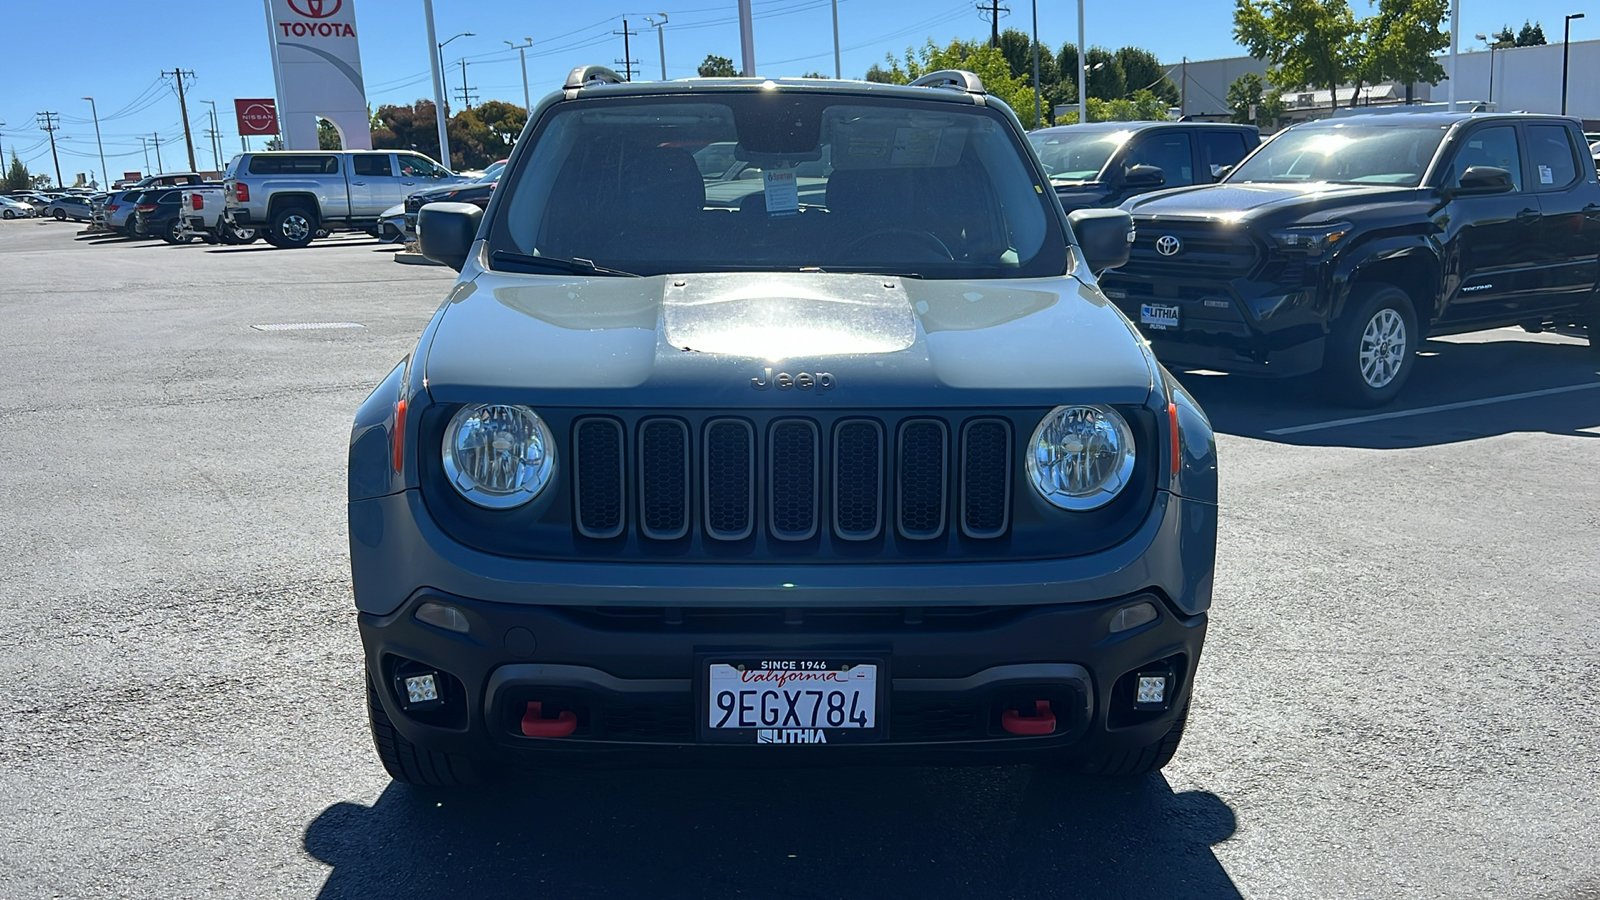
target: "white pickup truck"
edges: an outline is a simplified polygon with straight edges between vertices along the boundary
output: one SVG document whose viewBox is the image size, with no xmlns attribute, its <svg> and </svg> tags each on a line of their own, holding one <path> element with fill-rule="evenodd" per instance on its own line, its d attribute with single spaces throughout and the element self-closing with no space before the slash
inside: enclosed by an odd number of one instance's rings
<svg viewBox="0 0 1600 900">
<path fill-rule="evenodd" d="M 224 187 L 219 184 L 192 185 L 183 191 L 179 216 L 180 226 L 180 236 L 184 241 L 194 236 L 199 236 L 208 243 L 237 244 L 247 244 L 257 240 L 258 232 L 256 228 L 233 225 L 225 221 Z"/>
<path fill-rule="evenodd" d="M 236 227 L 257 228 L 266 241 L 280 248 L 304 248 L 320 231 L 353 230 L 378 235 L 380 215 L 416 191 L 470 180 L 413 151 L 371 151 L 280 151 L 245 153 L 233 158 L 224 175 L 225 221 Z"/>
</svg>

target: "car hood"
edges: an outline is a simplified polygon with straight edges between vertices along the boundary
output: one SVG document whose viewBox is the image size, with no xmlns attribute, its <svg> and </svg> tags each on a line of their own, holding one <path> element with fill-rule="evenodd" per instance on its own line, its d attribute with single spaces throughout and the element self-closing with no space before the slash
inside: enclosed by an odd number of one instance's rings
<svg viewBox="0 0 1600 900">
<path fill-rule="evenodd" d="M 1075 278 L 981 281 L 927 281 L 875 275 L 817 273 L 695 274 L 638 278 L 526 276 L 486 272 L 454 288 L 426 350 L 425 383 L 438 402 L 491 401 L 622 407 L 913 407 L 1145 402 L 1153 384 L 1154 363 L 1133 327 L 1098 291 Z"/>
<path fill-rule="evenodd" d="M 1166 219 L 1200 218 L 1251 221 L 1285 214 L 1302 215 L 1321 209 L 1357 206 L 1402 194 L 1413 192 L 1414 188 L 1372 185 L 1225 183 L 1175 189 L 1132 199 L 1123 206 L 1137 218 Z"/>
</svg>

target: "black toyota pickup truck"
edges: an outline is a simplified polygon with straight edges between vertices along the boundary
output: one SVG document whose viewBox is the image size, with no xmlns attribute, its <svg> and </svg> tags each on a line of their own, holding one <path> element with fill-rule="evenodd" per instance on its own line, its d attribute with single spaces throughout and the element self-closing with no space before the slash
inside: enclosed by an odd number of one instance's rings
<svg viewBox="0 0 1600 900">
<path fill-rule="evenodd" d="M 1329 394 L 1352 405 L 1381 405 L 1395 398 L 1408 378 L 1422 337 L 1511 325 L 1584 334 L 1600 309 L 1600 183 L 1576 120 L 1540 115 L 1421 113 L 1347 118 L 1295 126 L 1263 145 L 1220 183 L 1141 196 L 1123 205 L 1134 215 L 1137 234 L 1129 263 L 1100 280 L 1105 292 L 1148 335 L 1158 356 L 1171 365 L 1266 375 L 1299 375 L 1320 370 Z"/>
</svg>

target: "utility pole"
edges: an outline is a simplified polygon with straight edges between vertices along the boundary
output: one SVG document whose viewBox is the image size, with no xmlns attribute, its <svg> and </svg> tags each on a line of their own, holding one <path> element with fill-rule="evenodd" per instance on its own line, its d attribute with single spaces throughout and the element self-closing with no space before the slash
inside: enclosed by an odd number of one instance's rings
<svg viewBox="0 0 1600 900">
<path fill-rule="evenodd" d="M 1180 93 L 1180 120 L 1187 115 L 1186 101 L 1187 91 L 1187 59 L 1185 55 L 1182 59 L 1182 64 L 1181 69 L 1182 73 L 1181 80 L 1182 85 Z"/>
<path fill-rule="evenodd" d="M 999 34 L 998 21 L 1003 13 L 1008 14 L 1010 11 L 1009 7 L 1000 6 L 999 0 L 990 0 L 986 3 L 982 2 L 977 3 L 977 8 L 980 12 L 980 16 L 990 18 L 991 22 L 991 48 L 998 48 L 999 42 Z"/>
<path fill-rule="evenodd" d="M 469 62 L 464 58 L 459 61 L 461 66 L 463 82 L 462 81 L 461 96 L 463 109 L 471 109 L 474 94 L 471 88 L 468 87 L 466 70 Z"/>
<path fill-rule="evenodd" d="M 436 32 L 433 13 L 432 0 L 423 0 L 426 22 L 426 32 L 429 46 L 430 64 L 436 109 L 436 121 L 440 153 L 440 162 L 448 168 L 451 163 L 445 106 L 445 89 L 442 44 L 436 42 Z"/>
<path fill-rule="evenodd" d="M 615 65 L 624 66 L 624 80 L 631 82 L 633 78 L 633 69 L 639 62 L 632 59 L 629 38 L 638 32 L 630 32 L 627 18 L 622 18 L 622 28 L 620 32 L 614 31 L 613 34 L 620 34 L 624 39 L 624 58 L 615 61 Z"/>
<path fill-rule="evenodd" d="M 838 0 L 832 0 L 832 16 L 836 80 L 842 80 L 842 71 L 840 57 L 840 52 L 839 31 L 837 9 Z"/>
<path fill-rule="evenodd" d="M 741 42 L 741 51 L 742 75 L 746 77 L 754 77 L 756 65 L 753 37 L 753 17 L 751 0 L 739 0 L 738 4 Z"/>
<path fill-rule="evenodd" d="M 215 169 L 221 172 L 220 157 L 220 145 L 219 140 L 220 136 L 215 101 L 205 100 L 204 102 L 211 107 L 210 112 L 211 122 L 210 135 L 212 139 Z"/>
<path fill-rule="evenodd" d="M 61 174 L 54 135 L 55 131 L 59 130 L 59 112 L 38 112 L 37 116 L 40 129 L 46 131 L 50 140 L 52 155 L 55 165 L 57 187 L 65 187 Z"/>
<path fill-rule="evenodd" d="M 3 151 L 3 140 L 0 140 L 0 178 L 10 171 L 9 170 L 4 161 L 5 159 Z M 4 121 L 0 121 L 0 128 L 4 128 L 8 124 Z"/>
<path fill-rule="evenodd" d="M 164 173 L 164 164 L 161 159 L 160 148 L 159 133 L 153 133 L 153 141 L 156 153 L 157 167 L 158 171 L 153 174 L 160 174 Z"/>
<path fill-rule="evenodd" d="M 180 111 L 183 118 L 183 125 L 188 154 L 189 166 L 189 171 L 198 171 L 194 150 L 190 124 L 187 114 L 183 80 L 186 75 L 191 79 L 195 78 L 194 72 L 175 68 L 172 72 L 161 72 L 163 76 L 171 75 L 176 77 L 178 95 L 180 102 Z"/>
<path fill-rule="evenodd" d="M 659 23 L 653 17 L 646 16 L 646 21 L 658 31 L 658 49 L 660 58 L 661 80 L 666 82 L 667 78 L 664 44 L 664 34 L 663 27 L 668 21 L 667 13 L 658 13 L 660 19 Z"/>
<path fill-rule="evenodd" d="M 531 38 L 525 37 L 526 44 L 518 45 L 508 40 L 504 42 L 513 49 L 517 49 L 521 58 L 522 76 L 524 89 L 525 111 L 531 117 L 531 103 L 526 66 L 525 50 L 533 45 Z"/>
<path fill-rule="evenodd" d="M 1036 116 L 1034 128 L 1043 128 L 1042 109 L 1042 87 L 1040 83 L 1040 47 L 1038 39 L 1037 8 L 1037 0 L 1033 0 L 1032 7 L 1032 50 L 1033 72 L 1033 89 L 1035 96 Z"/>
<path fill-rule="evenodd" d="M 109 186 L 110 182 L 106 168 L 102 142 L 98 121 L 97 108 L 93 97 L 86 97 L 81 98 L 90 102 L 96 132 L 97 146 L 102 169 L 101 175 L 103 180 L 103 184 Z"/>
<path fill-rule="evenodd" d="M 150 170 L 149 153 L 147 139 L 143 136 L 139 136 L 139 140 L 141 141 L 141 147 L 144 154 L 144 171 L 148 174 Z"/>
</svg>

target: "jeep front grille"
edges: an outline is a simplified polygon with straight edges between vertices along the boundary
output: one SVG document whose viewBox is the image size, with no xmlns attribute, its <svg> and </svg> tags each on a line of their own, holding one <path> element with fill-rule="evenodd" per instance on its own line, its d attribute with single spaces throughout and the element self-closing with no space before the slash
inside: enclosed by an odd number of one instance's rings
<svg viewBox="0 0 1600 900">
<path fill-rule="evenodd" d="M 826 531 L 842 542 L 864 542 L 884 537 L 887 519 L 898 538 L 918 542 L 944 537 L 955 527 L 963 537 L 987 540 L 1009 532 L 1014 479 L 1012 425 L 1004 418 L 975 418 L 963 422 L 922 415 L 897 420 L 847 415 L 829 423 L 810 418 L 778 417 L 760 424 L 758 417 L 716 416 L 697 423 L 660 415 L 640 420 L 631 430 L 610 415 L 578 417 L 572 428 L 572 486 L 577 534 L 593 539 L 621 538 L 632 528 L 644 539 L 675 542 L 695 530 L 714 543 L 730 544 L 752 538 L 759 526 L 770 540 L 803 547 Z"/>
</svg>

